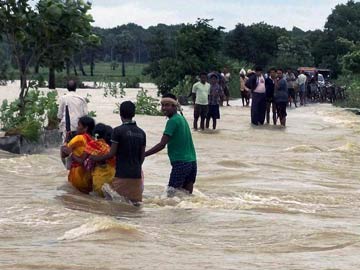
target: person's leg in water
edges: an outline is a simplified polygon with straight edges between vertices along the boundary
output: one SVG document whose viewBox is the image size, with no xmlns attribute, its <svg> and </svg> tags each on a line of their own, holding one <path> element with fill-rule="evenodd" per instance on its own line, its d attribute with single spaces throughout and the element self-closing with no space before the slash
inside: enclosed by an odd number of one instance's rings
<svg viewBox="0 0 360 270">
<path fill-rule="evenodd" d="M 209 129 L 210 123 L 210 118 L 212 117 L 208 116 L 206 117 L 206 121 L 205 125 L 206 129 Z"/>
<path fill-rule="evenodd" d="M 199 106 L 201 106 L 196 104 L 195 103 L 194 110 L 194 118 L 193 127 L 196 131 L 198 128 L 198 120 L 200 116 Z"/>
<path fill-rule="evenodd" d="M 269 101 L 267 101 L 266 106 L 266 123 L 269 124 L 270 122 L 270 116 L 271 102 Z"/>
<path fill-rule="evenodd" d="M 245 98 L 246 102 L 246 106 L 248 107 L 250 102 L 250 92 L 248 91 L 247 90 Z"/>
<path fill-rule="evenodd" d="M 217 121 L 216 117 L 213 116 L 212 118 L 213 124 L 213 130 L 215 130 L 216 129 Z"/>
<path fill-rule="evenodd" d="M 204 130 L 205 128 L 205 122 L 208 112 L 208 105 L 203 105 L 202 107 L 201 105 L 200 116 L 200 126 L 201 130 Z"/>
<path fill-rule="evenodd" d="M 185 183 L 184 183 L 182 188 L 186 190 L 191 194 L 193 193 L 193 187 L 196 180 L 197 172 L 197 164 L 195 160 L 194 162 L 190 162 L 191 167 L 190 170 L 189 174 L 187 175 Z"/>
<path fill-rule="evenodd" d="M 276 125 L 277 119 L 277 115 L 276 106 L 275 102 L 273 102 L 271 103 L 272 109 L 273 123 L 275 125 Z"/>
<path fill-rule="evenodd" d="M 172 163 L 172 170 L 171 172 L 168 186 L 175 189 L 184 189 L 190 193 L 191 195 L 193 191 L 193 186 L 195 182 L 197 171 L 197 166 L 195 161 L 193 162 L 176 162 Z M 172 196 L 175 194 L 173 193 L 168 193 L 168 195 Z"/>
<path fill-rule="evenodd" d="M 200 119 L 200 129 L 203 130 L 205 129 L 205 121 L 206 117 L 205 116 L 201 116 Z"/>
</svg>

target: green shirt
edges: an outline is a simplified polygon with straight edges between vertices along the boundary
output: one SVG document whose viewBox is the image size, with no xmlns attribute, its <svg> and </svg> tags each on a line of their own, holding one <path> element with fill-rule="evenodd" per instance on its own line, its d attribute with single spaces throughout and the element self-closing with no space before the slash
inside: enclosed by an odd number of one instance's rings
<svg viewBox="0 0 360 270">
<path fill-rule="evenodd" d="M 210 84 L 206 82 L 205 84 L 204 84 L 199 81 L 200 82 L 195 83 L 192 88 L 192 93 L 196 93 L 196 97 L 195 104 L 204 105 L 208 105 L 208 97 L 210 93 Z"/>
<path fill-rule="evenodd" d="M 169 141 L 167 146 L 168 150 L 168 155 L 171 163 L 178 161 L 189 162 L 196 161 L 196 154 L 194 146 L 190 129 L 187 122 L 183 116 L 176 113 L 168 120 L 163 134 L 169 136 Z"/>
</svg>

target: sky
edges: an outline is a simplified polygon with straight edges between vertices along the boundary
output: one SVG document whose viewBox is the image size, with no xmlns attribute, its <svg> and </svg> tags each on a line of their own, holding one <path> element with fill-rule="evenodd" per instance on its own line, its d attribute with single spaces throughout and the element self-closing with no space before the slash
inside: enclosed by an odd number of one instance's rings
<svg viewBox="0 0 360 270">
<path fill-rule="evenodd" d="M 332 10 L 337 4 L 346 3 L 347 0 L 267 0 L 260 1 L 254 0 L 179 0 L 92 0 L 92 8 L 91 13 L 95 21 L 92 25 L 107 28 L 115 27 L 115 26 L 132 22 L 142 26 L 146 28 L 152 25 L 156 25 L 160 23 L 168 24 L 193 23 L 199 18 L 214 19 L 211 24 L 216 27 L 223 26 L 228 31 L 234 29 L 237 23 L 243 23 L 248 26 L 253 23 L 263 22 L 273 25 L 284 27 L 290 31 L 294 26 L 305 30 L 323 29 L 325 23 Z"/>
</svg>

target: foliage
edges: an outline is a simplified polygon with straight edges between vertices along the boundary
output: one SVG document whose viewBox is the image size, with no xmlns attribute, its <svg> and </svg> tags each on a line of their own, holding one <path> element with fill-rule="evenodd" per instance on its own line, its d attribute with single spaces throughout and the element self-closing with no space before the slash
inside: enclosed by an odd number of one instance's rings
<svg viewBox="0 0 360 270">
<path fill-rule="evenodd" d="M 36 84 L 30 84 L 33 88 L 29 90 L 27 95 L 24 101 L 26 105 L 24 114 L 20 114 L 19 106 L 21 101 L 17 99 L 12 102 L 8 102 L 8 100 L 3 100 L 0 110 L 0 122 L 2 129 L 9 135 L 18 134 L 31 141 L 38 141 L 42 129 L 47 122 L 47 128 L 57 128 L 57 118 L 58 106 L 56 102 L 57 100 L 57 92 L 51 91 L 46 94 L 38 90 Z"/>
<path fill-rule="evenodd" d="M 350 108 L 356 108 L 360 109 L 360 75 L 346 75 L 342 76 L 336 81 L 337 85 L 339 85 L 343 87 L 346 87 L 346 98 L 343 100 L 337 101 L 335 104 L 338 106 Z"/>
<path fill-rule="evenodd" d="M 314 66 L 314 60 L 310 50 L 310 45 L 309 41 L 302 37 L 288 36 L 280 36 L 278 39 L 278 51 L 274 60 L 271 64 L 277 67 L 283 68 L 284 69 L 291 68 L 296 70 L 299 66 Z"/>
<path fill-rule="evenodd" d="M 181 80 L 172 90 L 171 88 L 171 93 L 178 97 L 183 96 L 187 96 L 191 93 L 192 87 L 193 85 L 196 81 L 195 77 L 188 75 L 186 75 L 183 80 Z"/>
<path fill-rule="evenodd" d="M 116 98 L 120 97 L 123 98 L 126 94 L 126 92 L 124 90 L 124 84 L 120 82 L 121 83 L 113 82 L 104 82 L 106 83 L 101 83 L 100 86 L 104 87 L 104 97 L 108 97 L 109 95 Z"/>
<path fill-rule="evenodd" d="M 136 105 L 136 114 L 146 115 L 159 116 L 163 114 L 158 110 L 159 105 L 159 100 L 152 97 L 148 95 L 148 91 L 143 89 L 142 89 L 138 92 L 137 96 Z"/>
<path fill-rule="evenodd" d="M 360 74 L 360 42 L 352 42 L 348 40 L 341 38 L 342 39 L 338 39 L 338 43 L 344 44 L 342 45 L 347 48 L 349 52 L 342 57 L 342 62 L 344 71 L 349 72 L 356 74 Z"/>
<path fill-rule="evenodd" d="M 263 67 L 269 64 L 272 58 L 276 54 L 278 47 L 277 41 L 280 36 L 287 35 L 287 30 L 261 22 L 247 26 L 240 24 L 236 25 L 235 29 L 229 32 L 225 39 L 225 52 L 228 56 L 239 60 L 243 60 Z"/>
<path fill-rule="evenodd" d="M 204 19 L 200 19 L 194 24 L 188 24 L 181 27 L 176 36 L 175 43 L 176 44 L 175 57 L 168 56 L 158 59 L 155 56 L 149 67 L 148 71 L 155 81 L 158 86 L 162 94 L 168 92 L 172 89 L 187 75 L 197 76 L 201 71 L 218 70 L 219 66 L 218 60 L 220 55 L 221 43 L 221 28 L 214 29 L 210 24 L 210 20 Z M 159 40 L 159 47 L 164 46 L 162 38 Z M 156 71 L 149 71 L 149 70 L 153 69 Z"/>
</svg>

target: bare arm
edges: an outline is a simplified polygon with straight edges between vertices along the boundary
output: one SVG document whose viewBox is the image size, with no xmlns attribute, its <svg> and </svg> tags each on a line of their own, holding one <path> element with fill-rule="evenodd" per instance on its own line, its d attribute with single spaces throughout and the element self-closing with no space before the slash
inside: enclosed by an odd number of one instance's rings
<svg viewBox="0 0 360 270">
<path fill-rule="evenodd" d="M 81 164 L 89 157 L 89 154 L 87 153 L 83 153 L 80 157 L 78 156 L 73 155 L 71 156 L 74 161 Z"/>
<path fill-rule="evenodd" d="M 115 156 L 117 152 L 118 148 L 118 143 L 114 143 L 114 141 L 111 146 L 110 152 L 108 154 L 100 156 L 95 156 L 91 155 L 89 158 L 94 161 L 99 162 L 107 160 Z"/>
<path fill-rule="evenodd" d="M 152 155 L 164 149 L 168 142 L 170 137 L 167 135 L 163 135 L 160 142 L 149 150 L 145 152 L 145 157 Z"/>
</svg>

